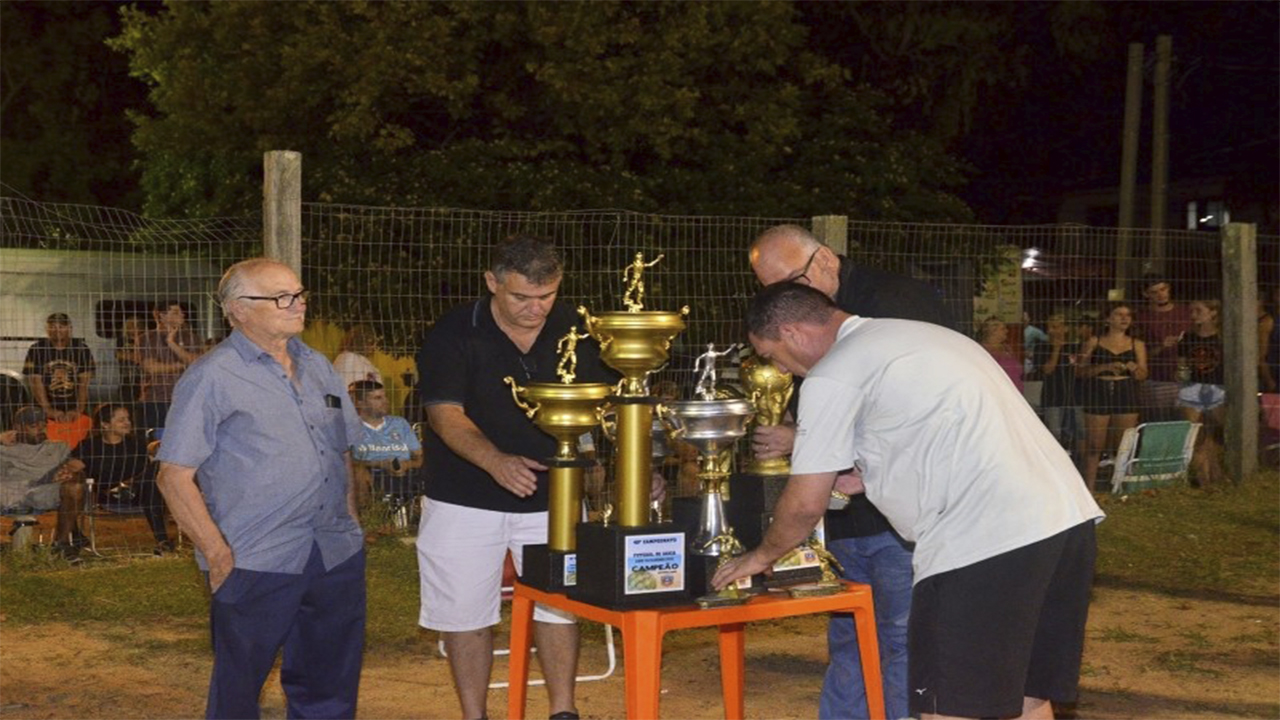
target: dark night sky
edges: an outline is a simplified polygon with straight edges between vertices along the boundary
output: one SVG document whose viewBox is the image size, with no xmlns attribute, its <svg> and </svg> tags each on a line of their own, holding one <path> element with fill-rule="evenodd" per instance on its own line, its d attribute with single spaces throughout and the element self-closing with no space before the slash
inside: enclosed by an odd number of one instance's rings
<svg viewBox="0 0 1280 720">
<path fill-rule="evenodd" d="M 1206 175 L 1244 174 L 1276 187 L 1280 125 L 1280 4 L 1265 2 L 1146 2 L 1108 5 L 1118 12 L 1117 36 L 1124 39 L 1107 61 L 1074 83 L 1050 67 L 1036 73 L 1026 91 L 988 105 L 960 149 L 977 171 L 969 188 L 961 193 L 983 222 L 1053 222 L 1053 197 L 1060 190 L 1118 185 L 1119 179 L 1128 42 L 1143 42 L 1147 57 L 1138 181 L 1145 184 L 1149 177 L 1155 38 L 1162 33 L 1172 36 L 1174 60 L 1170 120 L 1170 180 Z"/>
</svg>

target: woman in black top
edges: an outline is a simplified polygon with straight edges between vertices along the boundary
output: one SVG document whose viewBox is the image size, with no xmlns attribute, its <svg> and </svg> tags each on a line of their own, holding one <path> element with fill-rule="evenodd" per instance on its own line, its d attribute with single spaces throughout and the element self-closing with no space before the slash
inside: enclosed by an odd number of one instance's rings
<svg viewBox="0 0 1280 720">
<path fill-rule="evenodd" d="M 1094 490 L 1099 462 L 1104 449 L 1115 450 L 1125 430 L 1138 424 L 1137 382 L 1145 380 L 1148 374 L 1146 347 L 1144 343 L 1130 335 L 1133 319 L 1132 309 L 1125 303 L 1112 304 L 1106 317 L 1104 333 L 1086 340 L 1081 350 L 1076 373 L 1083 383 L 1086 443 L 1082 473 L 1089 490 Z"/>
<path fill-rule="evenodd" d="M 163 502 L 154 482 L 154 470 L 144 442 L 134 434 L 130 411 L 126 406 L 108 403 L 98 407 L 94 413 L 94 433 L 79 444 L 74 453 L 85 465 L 84 476 L 94 481 L 94 491 L 99 505 L 136 505 L 142 509 L 157 543 L 157 553 L 173 548 L 168 538 L 163 509 Z"/>
</svg>

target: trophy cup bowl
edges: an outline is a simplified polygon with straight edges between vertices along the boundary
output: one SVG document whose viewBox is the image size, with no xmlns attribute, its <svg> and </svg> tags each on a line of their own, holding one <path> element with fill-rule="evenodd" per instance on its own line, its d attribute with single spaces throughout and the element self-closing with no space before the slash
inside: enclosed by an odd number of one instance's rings
<svg viewBox="0 0 1280 720">
<path fill-rule="evenodd" d="M 668 360 L 671 341 L 686 328 L 685 319 L 689 311 L 687 305 L 679 312 L 650 311 L 628 312 L 608 312 L 593 316 L 585 307 L 579 307 L 579 313 L 584 319 L 587 331 L 600 343 L 602 361 L 624 375 L 623 395 L 638 396 L 645 394 L 645 379 L 649 373 L 662 367 Z"/>
<path fill-rule="evenodd" d="M 720 490 L 720 481 L 727 475 L 717 464 L 717 457 L 746 434 L 747 426 L 755 411 L 753 404 L 746 399 L 718 399 L 682 401 L 663 404 L 662 416 L 671 428 L 671 435 L 675 439 L 689 443 L 697 449 L 700 459 L 699 477 L 702 482 L 699 529 L 692 542 L 693 553 L 708 556 L 730 554 L 741 549 L 725 519 L 724 503 Z"/>
<path fill-rule="evenodd" d="M 793 391 L 793 377 L 770 362 L 752 354 L 741 363 L 739 375 L 747 394 L 756 406 L 755 422 L 757 426 L 775 426 L 782 423 Z M 751 458 L 745 469 L 748 473 L 761 476 L 787 476 L 791 473 L 788 457 L 762 459 Z"/>
<path fill-rule="evenodd" d="M 511 378 L 506 378 L 506 382 L 512 387 L 513 398 L 530 419 L 542 430 L 557 440 L 556 460 L 574 460 L 577 456 L 575 448 L 577 439 L 583 434 L 595 428 L 601 421 L 601 411 L 607 397 L 614 391 L 614 386 L 603 383 L 531 383 L 522 387 Z"/>
</svg>

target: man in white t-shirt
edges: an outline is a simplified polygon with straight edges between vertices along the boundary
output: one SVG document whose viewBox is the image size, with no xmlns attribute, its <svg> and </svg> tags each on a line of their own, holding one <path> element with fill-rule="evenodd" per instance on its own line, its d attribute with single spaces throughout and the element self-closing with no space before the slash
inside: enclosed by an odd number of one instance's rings
<svg viewBox="0 0 1280 720">
<path fill-rule="evenodd" d="M 915 542 L 913 602 L 909 625 L 911 712 L 924 716 L 1053 718 L 1050 701 L 1071 702 L 1075 699 L 1096 547 L 1092 528 L 1103 516 L 1064 450 L 1039 421 L 1002 369 L 980 345 L 954 331 L 915 321 L 861 318 L 841 311 L 823 293 L 795 282 L 767 286 L 753 301 L 747 316 L 748 334 L 758 354 L 803 378 L 791 479 L 776 506 L 774 520 L 761 546 L 723 566 L 713 579 L 717 587 L 762 570 L 804 538 L 823 515 L 836 477 L 858 477 L 867 495 L 905 540 Z"/>
</svg>

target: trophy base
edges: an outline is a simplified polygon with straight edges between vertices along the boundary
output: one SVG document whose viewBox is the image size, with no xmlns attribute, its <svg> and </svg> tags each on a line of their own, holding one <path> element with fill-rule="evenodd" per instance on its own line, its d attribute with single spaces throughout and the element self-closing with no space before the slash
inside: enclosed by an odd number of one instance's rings
<svg viewBox="0 0 1280 720">
<path fill-rule="evenodd" d="M 691 539 L 687 550 L 689 562 L 688 566 L 687 581 L 691 594 L 696 597 L 712 594 L 716 592 L 710 583 L 719 565 L 719 556 L 700 555 L 692 545 L 692 540 L 697 536 L 700 521 L 701 501 L 698 497 L 673 498 L 672 509 L 674 522 Z M 765 586 L 765 575 L 751 576 L 749 583 L 741 581 L 739 589 L 748 592 L 761 592 Z M 744 550 L 755 546 L 743 543 Z"/>
<path fill-rule="evenodd" d="M 692 598 L 686 583 L 688 565 L 686 551 L 686 534 L 672 523 L 652 524 L 634 527 L 604 526 L 599 523 L 580 523 L 577 527 L 577 555 L 578 573 L 577 584 L 567 589 L 569 597 L 580 602 L 616 610 L 639 609 L 690 603 Z"/>
<path fill-rule="evenodd" d="M 577 580 L 576 566 L 577 554 L 573 552 L 552 551 L 545 543 L 537 545 L 525 545 L 523 549 L 521 582 L 540 591 L 558 593 L 574 586 Z"/>
</svg>

